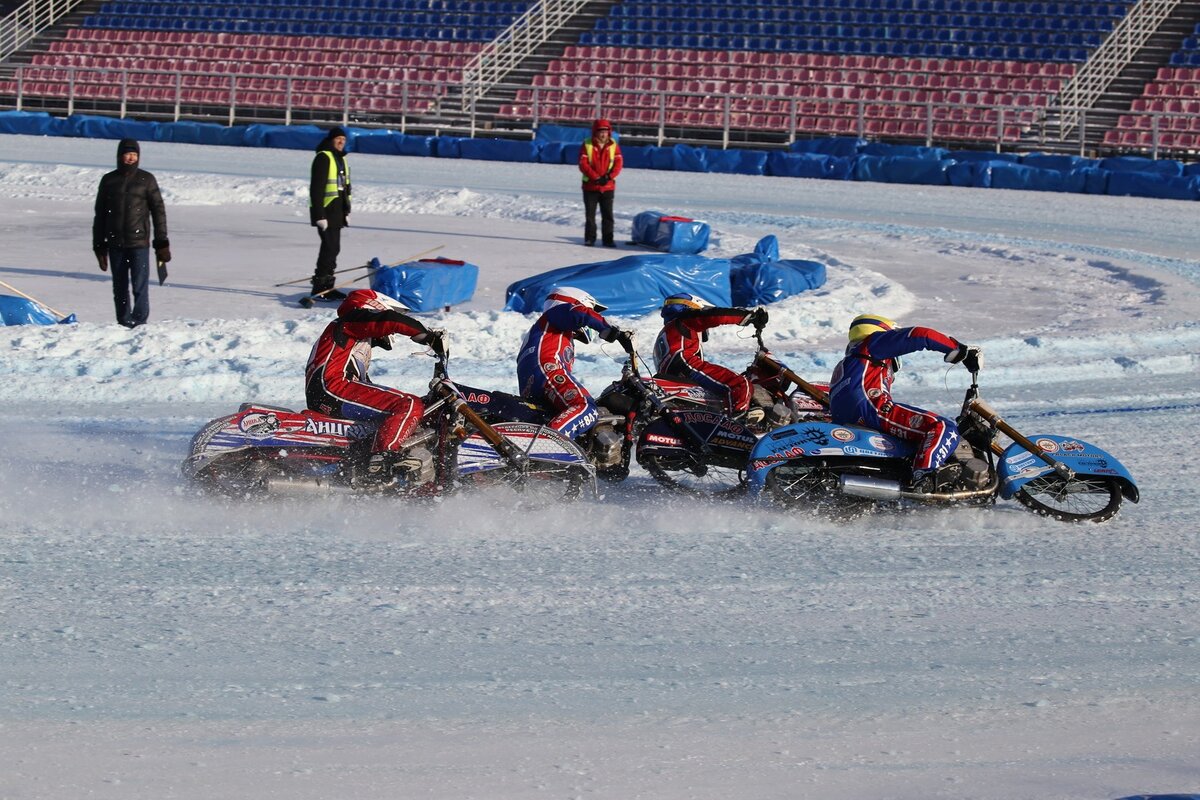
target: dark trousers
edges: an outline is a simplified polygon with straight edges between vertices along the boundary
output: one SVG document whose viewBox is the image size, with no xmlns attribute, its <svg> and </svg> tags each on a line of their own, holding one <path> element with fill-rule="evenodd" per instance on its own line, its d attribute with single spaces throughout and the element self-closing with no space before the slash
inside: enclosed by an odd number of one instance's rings
<svg viewBox="0 0 1200 800">
<path fill-rule="evenodd" d="M 606 192 L 583 190 L 583 196 L 585 211 L 585 241 L 590 244 L 596 241 L 596 230 L 595 215 L 598 205 L 601 213 L 601 231 L 604 245 L 614 245 L 613 203 L 615 192 Z"/>
<path fill-rule="evenodd" d="M 341 247 L 340 240 L 342 228 L 330 226 L 323 231 L 318 228 L 318 232 L 320 239 L 320 247 L 313 279 L 313 292 L 319 292 L 333 287 L 335 283 L 334 272 L 337 267 L 337 260 Z"/>
<path fill-rule="evenodd" d="M 132 248 L 110 247 L 108 256 L 111 273 L 116 318 L 117 322 L 127 327 L 133 327 L 147 322 L 149 313 L 149 247 Z M 132 290 L 133 304 L 130 308 L 130 294 Z"/>
</svg>

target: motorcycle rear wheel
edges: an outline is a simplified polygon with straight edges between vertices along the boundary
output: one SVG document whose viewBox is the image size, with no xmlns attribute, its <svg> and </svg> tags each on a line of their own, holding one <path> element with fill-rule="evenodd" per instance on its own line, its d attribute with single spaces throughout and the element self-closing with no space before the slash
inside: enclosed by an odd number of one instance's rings
<svg viewBox="0 0 1200 800">
<path fill-rule="evenodd" d="M 793 462 L 776 468 L 767 475 L 764 484 L 764 490 L 770 498 L 784 508 L 810 510 L 833 518 L 846 519 L 867 512 L 874 504 L 870 499 L 847 495 L 841 492 L 838 472 L 819 466 L 810 466 Z"/>
<path fill-rule="evenodd" d="M 546 508 L 571 502 L 579 498 L 585 486 L 594 486 L 594 481 L 588 469 L 578 464 L 565 464 L 553 461 L 529 460 L 523 467 L 507 466 L 474 474 L 465 482 L 473 491 L 477 489 L 485 491 L 496 488 L 502 488 L 513 497 L 513 505 L 526 510 Z"/>
<path fill-rule="evenodd" d="M 668 459 L 647 453 L 638 460 L 640 464 L 656 482 L 674 492 L 699 497 L 707 497 L 719 499 L 730 499 L 742 496 L 746 489 L 746 474 L 744 469 L 702 464 L 691 458 Z"/>
<path fill-rule="evenodd" d="M 1095 476 L 1077 476 L 1068 480 L 1055 472 L 1051 472 L 1028 481 L 1016 494 L 1017 500 L 1037 514 L 1066 522 L 1101 522 L 1112 518 L 1118 511 L 1122 501 L 1122 494 L 1118 481 L 1112 478 Z"/>
</svg>

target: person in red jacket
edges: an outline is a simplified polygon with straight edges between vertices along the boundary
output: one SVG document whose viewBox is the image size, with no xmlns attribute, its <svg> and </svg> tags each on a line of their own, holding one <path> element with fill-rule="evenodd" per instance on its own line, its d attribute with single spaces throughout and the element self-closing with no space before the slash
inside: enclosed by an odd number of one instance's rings
<svg viewBox="0 0 1200 800">
<path fill-rule="evenodd" d="M 725 367 L 705 360 L 702 345 L 709 329 L 724 325 L 765 327 L 769 315 L 764 308 L 718 308 L 696 295 L 680 293 L 665 298 L 661 311 L 664 325 L 655 342 L 654 351 L 657 377 L 694 383 L 724 398 L 728 413 L 737 416 L 745 415 L 749 408 L 753 388 L 748 378 Z"/>
<path fill-rule="evenodd" d="M 592 137 L 581 146 L 579 161 L 579 168 L 582 175 L 582 186 L 585 211 L 585 245 L 594 246 L 596 239 L 595 214 L 598 206 L 600 210 L 602 242 L 605 247 L 615 247 L 613 212 L 613 201 L 615 193 L 615 179 L 623 168 L 623 159 L 619 146 L 611 137 L 612 126 L 607 119 L 597 119 L 592 126 Z"/>
<path fill-rule="evenodd" d="M 400 461 L 399 450 L 422 417 L 424 406 L 421 397 L 370 382 L 368 372 L 373 346 L 391 350 L 391 338 L 397 334 L 409 337 L 415 343 L 428 345 L 436 353 L 444 353 L 443 332 L 430 329 L 407 313 L 407 308 L 389 296 L 367 289 L 352 291 L 338 307 L 337 318 L 327 326 L 313 347 L 306 366 L 306 401 L 309 409 L 330 416 L 379 423 L 371 447 L 368 480 L 386 482 L 393 478 Z"/>
</svg>

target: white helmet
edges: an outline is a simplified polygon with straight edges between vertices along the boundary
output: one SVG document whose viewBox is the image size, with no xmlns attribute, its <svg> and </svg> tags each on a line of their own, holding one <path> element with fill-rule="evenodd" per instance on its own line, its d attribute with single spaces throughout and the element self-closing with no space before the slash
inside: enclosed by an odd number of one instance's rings
<svg viewBox="0 0 1200 800">
<path fill-rule="evenodd" d="M 361 317 L 363 313 L 380 313 L 388 311 L 408 312 L 410 309 L 389 295 L 369 289 L 358 289 L 350 293 L 337 309 L 337 313 L 340 318 L 353 317 Z"/>
<path fill-rule="evenodd" d="M 606 310 L 607 306 L 600 304 L 590 293 L 578 288 L 566 286 L 552 287 L 543 304 L 543 311 L 547 311 L 560 304 L 565 303 L 582 305 L 595 311 L 601 313 Z"/>
</svg>

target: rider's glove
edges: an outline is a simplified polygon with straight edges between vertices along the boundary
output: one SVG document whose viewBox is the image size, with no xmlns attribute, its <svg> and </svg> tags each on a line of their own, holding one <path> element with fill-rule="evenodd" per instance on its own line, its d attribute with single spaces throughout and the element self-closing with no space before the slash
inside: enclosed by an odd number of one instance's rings
<svg viewBox="0 0 1200 800">
<path fill-rule="evenodd" d="M 633 336 L 632 332 L 623 330 L 614 326 L 610 326 L 609 328 L 599 334 L 600 338 L 607 342 L 618 342 L 627 352 L 631 349 Z"/>
<path fill-rule="evenodd" d="M 446 353 L 444 339 L 445 331 L 438 329 L 432 329 L 424 332 L 420 333 L 413 337 L 413 341 L 419 344 L 424 344 L 429 346 L 437 356 L 444 357 Z"/>
<path fill-rule="evenodd" d="M 767 310 L 761 306 L 756 308 L 747 315 L 746 323 L 752 325 L 757 329 L 763 329 L 766 327 L 769 317 Z"/>
<path fill-rule="evenodd" d="M 948 363 L 954 364 L 961 363 L 972 373 L 976 373 L 980 371 L 983 361 L 982 352 L 979 347 L 968 346 L 964 344 L 959 344 L 956 348 L 945 355 L 944 360 Z"/>
</svg>

